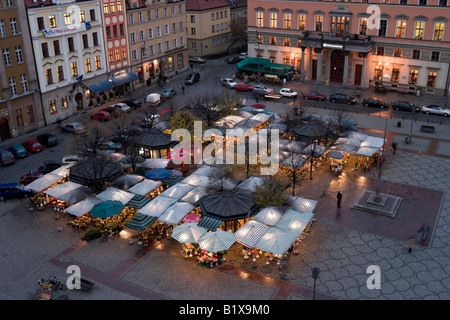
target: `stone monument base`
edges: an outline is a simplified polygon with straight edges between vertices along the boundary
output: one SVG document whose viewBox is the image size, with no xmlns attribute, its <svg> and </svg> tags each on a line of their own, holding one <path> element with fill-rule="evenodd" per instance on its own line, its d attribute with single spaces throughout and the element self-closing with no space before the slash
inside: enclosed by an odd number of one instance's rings
<svg viewBox="0 0 450 320">
<path fill-rule="evenodd" d="M 384 215 L 393 218 L 395 217 L 402 201 L 402 198 L 395 196 L 384 194 L 381 193 L 378 199 L 376 197 L 376 193 L 372 191 L 362 190 L 355 204 L 353 204 L 352 208 L 366 211 L 372 213 Z"/>
</svg>

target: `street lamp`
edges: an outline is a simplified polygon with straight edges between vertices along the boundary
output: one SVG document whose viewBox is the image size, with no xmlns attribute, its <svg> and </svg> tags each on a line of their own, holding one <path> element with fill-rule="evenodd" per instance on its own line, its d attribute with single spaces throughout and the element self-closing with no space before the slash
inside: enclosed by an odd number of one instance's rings
<svg viewBox="0 0 450 320">
<path fill-rule="evenodd" d="M 316 285 L 316 281 L 319 275 L 320 271 L 320 269 L 316 266 L 312 268 L 311 267 L 312 276 L 314 280 L 313 298 L 314 301 L 315 299 L 315 293 Z"/>
<path fill-rule="evenodd" d="M 256 31 L 256 35 L 257 49 L 257 57 L 260 58 L 260 54 L 259 56 L 260 50 L 260 44 L 258 31 Z M 258 60 L 257 71 L 257 83 L 260 84 L 260 67 L 259 62 Z"/>
</svg>

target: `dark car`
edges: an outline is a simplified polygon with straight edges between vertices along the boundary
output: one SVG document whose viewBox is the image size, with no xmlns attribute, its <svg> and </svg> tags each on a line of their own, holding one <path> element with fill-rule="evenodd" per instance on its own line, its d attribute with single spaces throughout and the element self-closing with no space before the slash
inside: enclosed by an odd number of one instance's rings
<svg viewBox="0 0 450 320">
<path fill-rule="evenodd" d="M 420 108 L 406 101 L 394 101 L 396 102 L 392 102 L 391 107 L 392 105 L 393 110 L 399 111 L 414 112 L 420 112 Z"/>
<path fill-rule="evenodd" d="M 307 92 L 303 92 L 302 95 L 303 99 L 308 100 L 315 100 L 322 101 L 326 100 L 326 96 L 315 91 L 311 91 Z"/>
<path fill-rule="evenodd" d="M 197 72 L 191 72 L 186 78 L 185 83 L 188 84 L 192 85 L 196 83 L 200 80 L 200 74 Z"/>
<path fill-rule="evenodd" d="M 0 162 L 2 166 L 4 166 L 12 164 L 15 162 L 15 158 L 13 154 L 9 151 L 5 149 L 0 148 Z"/>
<path fill-rule="evenodd" d="M 135 100 L 131 99 L 133 100 L 127 100 L 122 102 L 126 104 L 133 109 L 137 109 L 141 107 L 142 106 L 142 102 L 139 101 L 139 100 Z"/>
<path fill-rule="evenodd" d="M 37 136 L 37 140 L 43 145 L 47 147 L 49 147 L 56 146 L 58 143 L 57 139 L 53 134 L 49 133 L 45 133 Z"/>
<path fill-rule="evenodd" d="M 99 111 L 104 111 L 109 113 L 111 116 L 116 117 L 122 112 L 120 108 L 115 106 L 111 106 L 104 108 Z"/>
<path fill-rule="evenodd" d="M 35 180 L 41 177 L 42 177 L 43 174 L 40 172 L 34 172 L 32 171 L 24 175 L 20 178 L 19 183 L 22 185 L 27 185 L 34 181 Z"/>
<path fill-rule="evenodd" d="M 109 121 L 111 117 L 111 114 L 105 111 L 99 111 L 99 112 L 92 114 L 91 114 L 90 118 L 93 120 L 97 120 L 105 122 L 105 121 Z"/>
<path fill-rule="evenodd" d="M 43 166 L 39 167 L 38 170 L 40 172 L 44 174 L 46 174 L 61 167 L 62 165 L 60 162 L 56 161 L 45 161 Z"/>
<path fill-rule="evenodd" d="M 241 61 L 240 57 L 238 56 L 234 56 L 232 57 L 228 57 L 226 60 L 226 62 L 230 64 L 234 64 Z"/>
<path fill-rule="evenodd" d="M 336 94 L 331 95 L 329 99 L 331 102 L 336 103 L 355 104 L 356 102 L 356 98 L 349 96 L 345 94 L 340 93 L 336 93 Z"/>
<path fill-rule="evenodd" d="M 7 199 L 20 198 L 25 198 L 30 197 L 34 194 L 31 190 L 27 190 L 23 189 L 23 187 L 16 183 L 9 183 L 5 184 L 0 184 L 0 201 L 3 201 Z"/>
<path fill-rule="evenodd" d="M 363 99 L 362 104 L 367 107 L 372 107 L 384 109 L 385 108 L 389 108 L 389 104 L 387 102 L 374 98 L 366 98 L 368 99 Z"/>
<path fill-rule="evenodd" d="M 14 145 L 10 147 L 7 150 L 11 152 L 14 156 L 17 159 L 25 157 L 28 155 L 28 151 L 21 145 Z"/>
</svg>

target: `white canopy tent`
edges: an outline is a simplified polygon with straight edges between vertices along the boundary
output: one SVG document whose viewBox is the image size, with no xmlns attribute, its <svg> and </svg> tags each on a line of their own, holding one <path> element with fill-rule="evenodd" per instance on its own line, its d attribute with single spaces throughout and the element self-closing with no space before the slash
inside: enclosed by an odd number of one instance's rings
<svg viewBox="0 0 450 320">
<path fill-rule="evenodd" d="M 255 220 L 251 220 L 247 222 L 234 233 L 237 241 L 243 245 L 249 247 L 254 248 L 258 242 L 262 237 L 270 228 L 270 227 L 262 223 Z"/>
<path fill-rule="evenodd" d="M 194 172 L 193 171 L 192 175 L 206 176 L 209 177 L 212 173 L 219 172 L 223 171 L 222 170 L 213 166 L 205 165 L 202 166 Z"/>
<path fill-rule="evenodd" d="M 95 197 L 105 200 L 115 201 L 119 201 L 124 205 L 125 205 L 135 196 L 132 193 L 118 189 L 111 187 L 102 192 Z"/>
<path fill-rule="evenodd" d="M 187 195 L 194 187 L 193 185 L 187 184 L 181 182 L 169 188 L 162 193 L 161 192 L 161 196 L 171 198 L 177 200 L 178 200 Z"/>
<path fill-rule="evenodd" d="M 166 168 L 170 162 L 172 160 L 168 159 L 147 159 L 140 165 L 142 166 L 151 169 Z"/>
<path fill-rule="evenodd" d="M 297 233 L 287 231 L 283 231 L 282 229 L 275 227 L 270 227 L 269 229 L 261 238 L 256 244 L 255 247 L 259 249 L 273 254 L 282 255 L 288 250 L 299 236 Z"/>
<path fill-rule="evenodd" d="M 76 163 L 69 163 L 71 164 L 66 164 L 50 172 L 52 174 L 54 174 L 62 177 L 66 177 L 69 175 L 70 171 L 70 168 Z"/>
<path fill-rule="evenodd" d="M 184 179 L 183 182 L 185 184 L 189 184 L 195 186 L 207 186 L 209 182 L 209 177 L 201 175 L 192 174 Z"/>
<path fill-rule="evenodd" d="M 51 188 L 44 191 L 44 193 L 55 198 L 58 198 L 63 195 L 71 191 L 83 186 L 79 184 L 69 181 L 66 182 Z"/>
<path fill-rule="evenodd" d="M 143 207 L 136 212 L 139 214 L 143 214 L 143 215 L 159 217 L 160 216 L 171 206 L 177 202 L 175 199 L 170 198 L 159 195 L 159 196 L 155 198 Z"/>
<path fill-rule="evenodd" d="M 24 187 L 25 190 L 31 190 L 37 193 L 39 193 L 48 188 L 52 185 L 63 179 L 63 177 L 59 175 L 51 174 L 53 173 L 48 173 L 32 182 Z"/>
<path fill-rule="evenodd" d="M 162 182 L 148 179 L 144 179 L 144 180 L 140 182 L 132 187 L 128 189 L 128 191 L 134 194 L 140 195 L 144 196 L 156 189 L 162 185 Z"/>
<path fill-rule="evenodd" d="M 104 200 L 96 197 L 89 197 L 65 209 L 65 213 L 66 212 L 75 216 L 79 217 L 88 212 L 97 204 L 102 202 L 106 200 Z"/>
<path fill-rule="evenodd" d="M 263 184 L 264 180 L 264 178 L 256 176 L 250 176 L 250 177 L 243 181 L 239 184 L 238 183 L 237 188 L 253 192 L 255 191 L 257 186 L 261 186 Z"/>
<path fill-rule="evenodd" d="M 253 218 L 253 219 L 257 221 L 265 224 L 269 226 L 273 226 L 282 218 L 284 213 L 286 209 L 285 207 L 280 207 L 270 206 L 260 210 Z"/>
<path fill-rule="evenodd" d="M 186 194 L 182 199 L 181 197 L 181 201 L 189 203 L 193 205 L 198 201 L 204 196 L 208 194 L 208 191 L 206 187 L 204 186 L 195 186 L 194 189 L 193 189 Z"/>
<path fill-rule="evenodd" d="M 195 208 L 194 206 L 188 203 L 184 202 L 177 202 L 164 211 L 164 213 L 157 219 L 161 222 L 172 225 L 176 225 L 191 211 Z"/>
<path fill-rule="evenodd" d="M 304 198 L 292 196 L 287 196 L 290 201 L 290 207 L 295 210 L 302 212 L 313 212 L 318 202 L 317 200 L 306 199 Z"/>
<path fill-rule="evenodd" d="M 288 208 L 279 221 L 275 225 L 275 227 L 279 228 L 287 232 L 291 232 L 296 233 L 299 237 L 303 231 L 314 216 L 313 212 L 302 212 L 295 210 L 291 208 Z"/>
</svg>

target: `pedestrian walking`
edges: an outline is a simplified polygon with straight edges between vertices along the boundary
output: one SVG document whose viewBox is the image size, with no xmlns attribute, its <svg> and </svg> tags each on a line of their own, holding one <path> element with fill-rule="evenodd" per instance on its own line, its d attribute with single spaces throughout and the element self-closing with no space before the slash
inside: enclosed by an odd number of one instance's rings
<svg viewBox="0 0 450 320">
<path fill-rule="evenodd" d="M 185 88 L 183 85 L 181 89 L 182 89 L 182 93 L 184 96 L 185 92 Z"/>
<path fill-rule="evenodd" d="M 341 191 L 338 191 L 337 196 L 337 207 L 338 209 L 341 208 L 342 195 Z"/>
<path fill-rule="evenodd" d="M 395 155 L 398 143 L 394 141 L 391 143 L 391 145 L 393 150 L 393 154 Z"/>
</svg>

